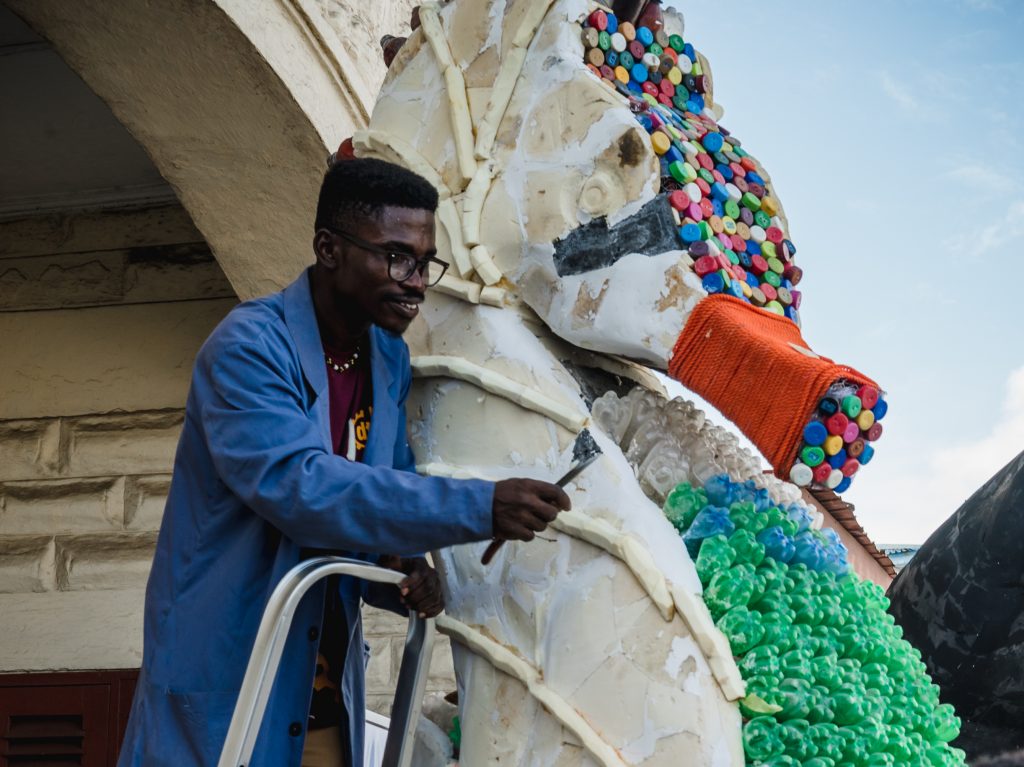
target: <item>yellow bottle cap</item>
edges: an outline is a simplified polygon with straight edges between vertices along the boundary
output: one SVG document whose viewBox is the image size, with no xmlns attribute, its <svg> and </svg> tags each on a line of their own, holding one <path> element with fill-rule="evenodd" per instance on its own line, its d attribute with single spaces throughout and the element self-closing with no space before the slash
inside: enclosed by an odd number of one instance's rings
<svg viewBox="0 0 1024 767">
<path fill-rule="evenodd" d="M 615 76 L 618 81 L 624 84 L 628 84 L 630 80 L 630 74 L 624 67 L 620 66 L 616 66 L 614 70 Z"/>
<path fill-rule="evenodd" d="M 683 76 L 682 72 L 679 68 L 674 66 L 669 71 L 667 76 L 670 82 L 674 85 L 678 85 L 682 82 Z"/>
<path fill-rule="evenodd" d="M 772 197 L 766 196 L 761 199 L 761 209 L 770 216 L 774 216 L 779 212 L 778 203 Z"/>
<path fill-rule="evenodd" d="M 871 409 L 863 409 L 857 417 L 856 422 L 861 429 L 867 431 L 875 422 L 875 416 Z"/>
<path fill-rule="evenodd" d="M 652 147 L 657 155 L 664 155 L 671 147 L 671 139 L 663 132 L 659 130 L 650 134 Z"/>
<path fill-rule="evenodd" d="M 841 435 L 829 435 L 824 441 L 822 446 L 826 454 L 830 456 L 835 455 L 842 449 L 844 443 Z"/>
</svg>

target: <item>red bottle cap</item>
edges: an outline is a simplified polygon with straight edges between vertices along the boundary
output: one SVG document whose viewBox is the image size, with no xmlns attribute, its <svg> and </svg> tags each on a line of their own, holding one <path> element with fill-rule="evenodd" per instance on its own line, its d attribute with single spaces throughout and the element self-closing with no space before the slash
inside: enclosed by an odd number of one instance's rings
<svg viewBox="0 0 1024 767">
<path fill-rule="evenodd" d="M 714 168 L 714 164 L 713 159 L 708 153 L 704 152 L 697 155 L 697 160 L 700 165 L 706 170 L 710 171 Z"/>
<path fill-rule="evenodd" d="M 731 236 L 732 242 L 732 249 L 738 253 L 746 252 L 747 248 L 746 241 L 737 234 Z M 767 269 L 767 265 L 765 261 L 765 266 Z"/>
<path fill-rule="evenodd" d="M 772 301 L 777 299 L 778 297 L 776 289 L 768 283 L 763 283 L 760 285 L 760 289 L 765 296 L 768 301 Z"/>
<path fill-rule="evenodd" d="M 737 162 L 731 162 L 729 166 L 736 176 L 739 176 L 740 178 L 744 178 L 746 174 L 746 170 Z"/>
<path fill-rule="evenodd" d="M 849 458 L 840 469 L 845 477 L 851 477 L 857 472 L 860 467 L 860 463 L 854 458 Z"/>
<path fill-rule="evenodd" d="M 826 427 L 830 434 L 838 435 L 842 436 L 849 424 L 849 420 L 843 413 L 835 413 L 826 420 Z"/>
<path fill-rule="evenodd" d="M 719 266 L 715 258 L 710 256 L 702 256 L 695 261 L 694 269 L 698 276 L 703 277 L 718 270 Z"/>
<path fill-rule="evenodd" d="M 597 29 L 600 31 L 606 31 L 608 24 L 607 14 L 601 10 L 595 10 L 588 16 L 588 25 Z"/>
<path fill-rule="evenodd" d="M 777 245 L 781 244 L 784 238 L 782 230 L 778 227 L 774 226 L 770 226 L 766 231 L 766 236 L 769 241 Z"/>
<path fill-rule="evenodd" d="M 701 200 L 699 204 L 702 212 L 705 219 L 709 218 L 714 215 L 714 208 L 712 204 L 711 200 L 705 197 Z"/>
<path fill-rule="evenodd" d="M 814 481 L 820 484 L 825 484 L 832 471 L 832 467 L 827 461 L 820 463 L 813 471 Z"/>
<path fill-rule="evenodd" d="M 883 432 L 883 428 L 880 422 L 876 421 L 867 431 L 865 435 L 866 439 L 871 442 L 875 441 L 881 437 Z"/>
<path fill-rule="evenodd" d="M 689 197 L 683 190 L 674 190 L 669 195 L 669 201 L 672 207 L 679 211 L 684 211 L 690 203 Z"/>
<path fill-rule="evenodd" d="M 700 189 L 703 195 L 706 196 L 710 194 L 710 185 L 702 178 L 698 177 L 695 182 Z"/>
<path fill-rule="evenodd" d="M 879 396 L 878 389 L 872 386 L 864 385 L 857 390 L 857 395 L 861 400 L 863 408 L 869 410 L 877 404 Z"/>
<path fill-rule="evenodd" d="M 766 260 L 760 255 L 754 255 L 751 259 L 751 270 L 756 274 L 760 276 L 767 272 L 769 270 L 769 266 Z"/>
</svg>

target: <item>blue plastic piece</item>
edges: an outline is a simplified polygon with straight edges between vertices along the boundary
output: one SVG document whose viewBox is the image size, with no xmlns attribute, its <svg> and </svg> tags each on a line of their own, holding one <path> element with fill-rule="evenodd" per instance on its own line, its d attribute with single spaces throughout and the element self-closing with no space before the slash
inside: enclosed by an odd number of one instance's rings
<svg viewBox="0 0 1024 767">
<path fill-rule="evenodd" d="M 886 415 L 888 408 L 887 402 L 881 397 L 880 397 L 876 404 L 872 409 L 872 414 L 873 412 L 876 421 L 881 421 Z"/>
<path fill-rule="evenodd" d="M 727 536 L 731 535 L 735 530 L 735 525 L 730 518 L 726 508 L 708 505 L 697 514 L 690 526 L 682 537 L 691 556 L 695 558 L 700 547 L 700 543 L 705 539 L 720 534 Z"/>
<path fill-rule="evenodd" d="M 724 215 L 724 208 L 722 203 L 718 200 L 712 200 L 712 207 L 715 215 L 720 217 Z"/>
<path fill-rule="evenodd" d="M 791 306 L 785 306 L 784 309 L 784 316 L 794 322 L 794 323 L 799 325 L 799 314 L 796 309 Z"/>
<path fill-rule="evenodd" d="M 755 240 L 751 239 L 746 241 L 747 247 L 747 251 L 751 256 L 760 255 L 761 251 L 760 246 Z"/>
<path fill-rule="evenodd" d="M 654 129 L 653 123 L 650 117 L 646 114 L 640 114 L 636 116 L 637 120 L 647 133 L 651 133 Z"/>
<path fill-rule="evenodd" d="M 828 434 L 827 429 L 823 423 L 819 421 L 812 421 L 805 426 L 803 434 L 805 442 L 813 446 L 819 446 L 823 444 Z"/>
<path fill-rule="evenodd" d="M 745 298 L 741 285 L 740 281 L 734 279 L 731 280 L 726 292 L 738 298 Z"/>
<path fill-rule="evenodd" d="M 654 34 L 648 27 L 640 27 L 636 29 L 636 39 L 640 41 L 644 46 L 645 48 L 651 45 L 654 40 Z"/>
<path fill-rule="evenodd" d="M 724 164 L 718 164 L 715 169 L 721 174 L 726 181 L 731 181 L 734 177 L 734 172 L 728 165 Z"/>
<path fill-rule="evenodd" d="M 679 231 L 680 237 L 684 243 L 688 245 L 701 239 L 701 231 L 699 226 L 693 223 L 689 223 L 682 226 Z"/>
<path fill-rule="evenodd" d="M 613 68 L 617 65 L 618 61 L 618 52 L 611 50 L 605 53 L 605 62 L 608 66 Z"/>
<path fill-rule="evenodd" d="M 784 239 L 783 243 L 787 248 L 789 252 L 790 256 L 796 255 L 797 251 L 794 244 L 788 239 Z"/>
<path fill-rule="evenodd" d="M 827 558 L 826 548 L 813 532 L 805 531 L 798 534 L 794 540 L 795 553 L 791 562 L 795 564 L 803 564 L 812 570 L 817 571 L 823 569 Z"/>
<path fill-rule="evenodd" d="M 875 453 L 875 449 L 870 444 L 866 444 L 861 454 L 858 459 L 861 465 L 865 465 L 871 461 Z"/>
<path fill-rule="evenodd" d="M 717 152 L 722 148 L 724 141 L 722 134 L 714 131 L 710 131 L 705 134 L 701 140 L 702 144 L 707 151 L 712 153 Z"/>
<path fill-rule="evenodd" d="M 693 61 L 695 60 L 695 51 L 691 43 L 685 43 L 683 53 L 689 58 Z"/>
<path fill-rule="evenodd" d="M 852 477 L 845 477 L 834 490 L 835 494 L 840 494 L 849 488 L 852 483 Z"/>
<path fill-rule="evenodd" d="M 617 31 L 618 27 L 618 21 L 616 16 L 612 13 L 606 13 L 607 25 L 606 30 L 609 35 L 613 34 Z"/>
<path fill-rule="evenodd" d="M 702 280 L 702 285 L 705 291 L 711 294 L 721 293 L 725 288 L 725 282 L 723 276 L 716 271 L 705 276 Z"/>
<path fill-rule="evenodd" d="M 783 530 L 779 525 L 763 529 L 756 537 L 758 541 L 765 546 L 766 554 L 779 562 L 788 563 L 796 553 L 796 548 L 794 542 Z"/>
<path fill-rule="evenodd" d="M 669 162 L 678 161 L 683 161 L 684 157 L 683 153 L 675 146 L 671 146 L 663 157 Z"/>
<path fill-rule="evenodd" d="M 636 62 L 630 70 L 631 80 L 640 83 L 647 81 L 648 77 L 648 71 L 645 65 L 640 62 Z"/>
<path fill-rule="evenodd" d="M 760 283 L 756 275 L 751 272 L 747 272 L 745 279 L 748 285 L 752 288 L 760 288 Z M 741 264 L 743 264 L 743 257 L 746 256 L 748 262 L 750 259 L 749 255 L 742 253 L 740 254 Z"/>
<path fill-rule="evenodd" d="M 728 200 L 729 194 L 725 187 L 725 185 L 716 181 L 712 186 L 711 184 L 710 193 L 713 199 L 722 202 Z"/>
<path fill-rule="evenodd" d="M 703 488 L 708 499 L 708 503 L 714 506 L 727 507 L 734 501 L 734 493 L 733 491 L 734 485 L 726 474 L 722 474 L 713 476 L 706 481 Z"/>
<path fill-rule="evenodd" d="M 685 107 L 685 111 L 692 112 L 690 113 L 698 114 L 701 110 L 697 103 L 691 95 L 691 98 L 686 101 Z"/>
<path fill-rule="evenodd" d="M 746 177 L 747 183 L 756 183 L 762 186 L 764 186 L 763 178 L 759 176 L 760 175 L 753 171 L 748 171 Z"/>
<path fill-rule="evenodd" d="M 842 447 L 835 455 L 828 457 L 828 464 L 834 469 L 841 469 L 848 457 L 846 449 Z"/>
</svg>

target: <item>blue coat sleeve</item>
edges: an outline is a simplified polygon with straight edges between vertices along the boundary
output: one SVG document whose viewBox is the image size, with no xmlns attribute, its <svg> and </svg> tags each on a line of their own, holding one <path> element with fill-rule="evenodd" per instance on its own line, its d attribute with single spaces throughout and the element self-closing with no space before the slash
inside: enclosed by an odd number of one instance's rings
<svg viewBox="0 0 1024 767">
<path fill-rule="evenodd" d="M 200 411 L 209 452 L 219 477 L 238 498 L 300 546 L 403 555 L 491 538 L 492 482 L 423 477 L 402 470 L 350 462 L 327 451 L 315 420 L 305 412 L 300 387 L 306 385 L 293 361 L 280 359 L 270 343 L 255 342 L 218 345 L 216 349 L 204 349 L 196 374 L 204 379 L 197 383 L 205 390 Z M 411 466 L 412 454 L 404 440 L 400 452 L 404 468 Z"/>
</svg>

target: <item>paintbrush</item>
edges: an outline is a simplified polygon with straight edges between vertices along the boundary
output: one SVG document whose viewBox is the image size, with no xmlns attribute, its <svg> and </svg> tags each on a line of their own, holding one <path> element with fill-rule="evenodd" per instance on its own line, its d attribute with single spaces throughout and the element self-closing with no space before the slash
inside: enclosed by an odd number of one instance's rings
<svg viewBox="0 0 1024 767">
<path fill-rule="evenodd" d="M 577 437 L 573 449 L 573 465 L 555 484 L 560 487 L 564 487 L 575 478 L 601 455 L 601 450 L 587 429 L 583 429 Z M 482 565 L 488 565 L 505 541 L 504 539 L 496 539 L 491 542 L 485 551 L 481 559 Z"/>
</svg>

